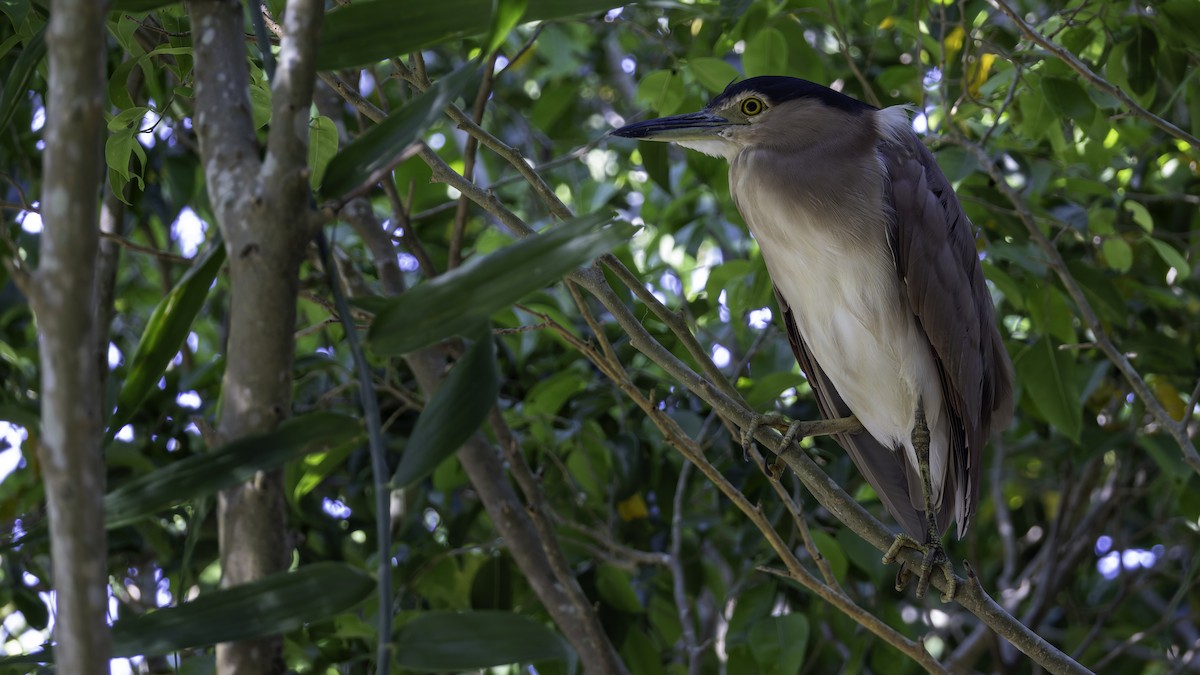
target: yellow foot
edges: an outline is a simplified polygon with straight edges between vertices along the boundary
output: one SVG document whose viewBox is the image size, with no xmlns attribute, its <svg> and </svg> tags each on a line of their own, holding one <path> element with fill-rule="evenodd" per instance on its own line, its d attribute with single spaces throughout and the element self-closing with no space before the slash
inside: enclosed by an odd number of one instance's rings
<svg viewBox="0 0 1200 675">
<path fill-rule="evenodd" d="M 925 597 L 929 586 L 931 572 L 935 566 L 941 571 L 947 581 L 947 589 L 940 598 L 944 604 L 952 600 L 957 590 L 957 585 L 952 566 L 940 542 L 936 539 L 926 544 L 922 544 L 906 534 L 901 533 L 897 535 L 895 540 L 883 558 L 884 565 L 895 563 L 901 549 L 907 548 L 921 552 L 924 556 L 918 575 L 916 595 L 919 599 Z M 896 591 L 904 591 L 913 574 L 902 561 L 896 577 Z"/>
</svg>

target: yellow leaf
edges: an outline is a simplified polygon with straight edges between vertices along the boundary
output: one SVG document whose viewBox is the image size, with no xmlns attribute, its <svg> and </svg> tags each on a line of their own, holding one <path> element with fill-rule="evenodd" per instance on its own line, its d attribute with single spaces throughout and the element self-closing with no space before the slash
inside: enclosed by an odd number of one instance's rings
<svg viewBox="0 0 1200 675">
<path fill-rule="evenodd" d="M 1156 397 L 1171 418 L 1177 420 L 1183 419 L 1185 412 L 1185 404 L 1178 390 L 1168 382 L 1160 378 L 1153 378 L 1150 383 L 1154 391 Z"/>
<path fill-rule="evenodd" d="M 878 27 L 880 29 L 888 29 L 894 26 L 896 22 L 893 16 L 886 16 L 880 23 Z"/>
<path fill-rule="evenodd" d="M 618 514 L 621 519 L 625 521 L 648 518 L 648 508 L 643 498 L 640 493 L 636 493 L 628 498 L 619 502 L 617 506 Z"/>
<path fill-rule="evenodd" d="M 979 96 L 981 86 L 987 81 L 992 66 L 997 57 L 994 53 L 983 53 L 977 60 L 973 66 L 968 87 L 969 93 L 973 96 Z"/>
<path fill-rule="evenodd" d="M 944 37 L 943 44 L 947 54 L 947 59 L 951 59 L 963 48 L 965 33 L 961 25 L 955 27 L 949 34 Z"/>
</svg>

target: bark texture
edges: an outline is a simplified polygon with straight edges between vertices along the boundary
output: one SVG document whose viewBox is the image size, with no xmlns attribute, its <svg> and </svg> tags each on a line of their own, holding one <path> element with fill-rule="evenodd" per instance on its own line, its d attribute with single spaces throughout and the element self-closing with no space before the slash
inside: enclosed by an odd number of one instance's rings
<svg viewBox="0 0 1200 675">
<path fill-rule="evenodd" d="M 195 39 L 196 123 L 210 200 L 223 232 L 229 260 L 232 292 L 218 435 L 222 443 L 273 429 L 290 411 L 298 271 L 306 245 L 314 231 L 315 216 L 309 204 L 306 158 L 309 104 L 314 80 L 313 59 L 323 6 L 319 0 L 291 0 L 286 7 L 278 69 L 272 83 L 272 122 L 265 159 L 261 159 L 251 115 L 241 4 L 232 0 L 195 0 L 189 6 Z M 240 585 L 286 569 L 289 559 L 281 472 L 262 473 L 253 480 L 222 492 L 217 503 L 223 588 Z M 283 673 L 282 642 L 278 636 L 217 646 L 217 669 L 222 675 Z"/>
<path fill-rule="evenodd" d="M 44 227 L 40 263 L 30 288 L 39 330 L 41 368 L 42 432 L 38 450 L 46 486 L 57 609 L 54 633 L 57 668 L 64 673 L 107 673 L 110 645 L 106 616 L 107 601 L 106 536 L 104 525 L 105 466 L 101 454 L 102 431 L 99 363 L 95 356 L 98 330 L 93 294 L 98 246 L 97 225 L 103 158 L 107 3 L 90 0 L 54 0 L 47 35 L 49 75 L 41 204 Z"/>
</svg>

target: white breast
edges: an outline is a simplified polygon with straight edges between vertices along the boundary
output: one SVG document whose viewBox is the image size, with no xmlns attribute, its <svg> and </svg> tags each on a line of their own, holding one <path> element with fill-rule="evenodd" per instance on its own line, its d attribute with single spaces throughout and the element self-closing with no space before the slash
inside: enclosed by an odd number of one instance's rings
<svg viewBox="0 0 1200 675">
<path fill-rule="evenodd" d="M 918 402 L 922 401 L 931 432 L 930 462 L 935 506 L 940 505 L 948 458 L 948 438 L 941 386 L 931 349 L 907 303 L 887 242 L 884 219 L 877 215 L 877 229 L 852 231 L 844 221 L 845 206 L 826 202 L 821 214 L 796 205 L 804 200 L 775 200 L 744 163 L 729 176 L 739 208 L 759 246 L 774 284 L 793 310 L 799 332 L 844 401 L 868 431 L 885 446 L 902 449 L 913 467 L 917 465 L 911 437 Z M 871 214 L 882 214 L 881 195 L 863 198 Z M 915 507 L 923 509 L 920 493 L 911 496 Z"/>
</svg>

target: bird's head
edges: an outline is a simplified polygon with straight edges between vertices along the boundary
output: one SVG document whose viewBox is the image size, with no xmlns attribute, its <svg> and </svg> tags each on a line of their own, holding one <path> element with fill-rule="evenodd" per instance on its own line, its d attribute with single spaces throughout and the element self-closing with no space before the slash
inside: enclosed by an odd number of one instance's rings
<svg viewBox="0 0 1200 675">
<path fill-rule="evenodd" d="M 617 136 L 642 140 L 670 142 L 714 156 L 722 156 L 732 160 L 744 148 L 782 147 L 810 145 L 836 134 L 843 134 L 848 125 L 868 126 L 861 117 L 875 108 L 854 98 L 807 80 L 780 76 L 760 76 L 732 84 L 707 104 L 701 111 L 648 120 L 628 125 L 612 132 Z"/>
</svg>

